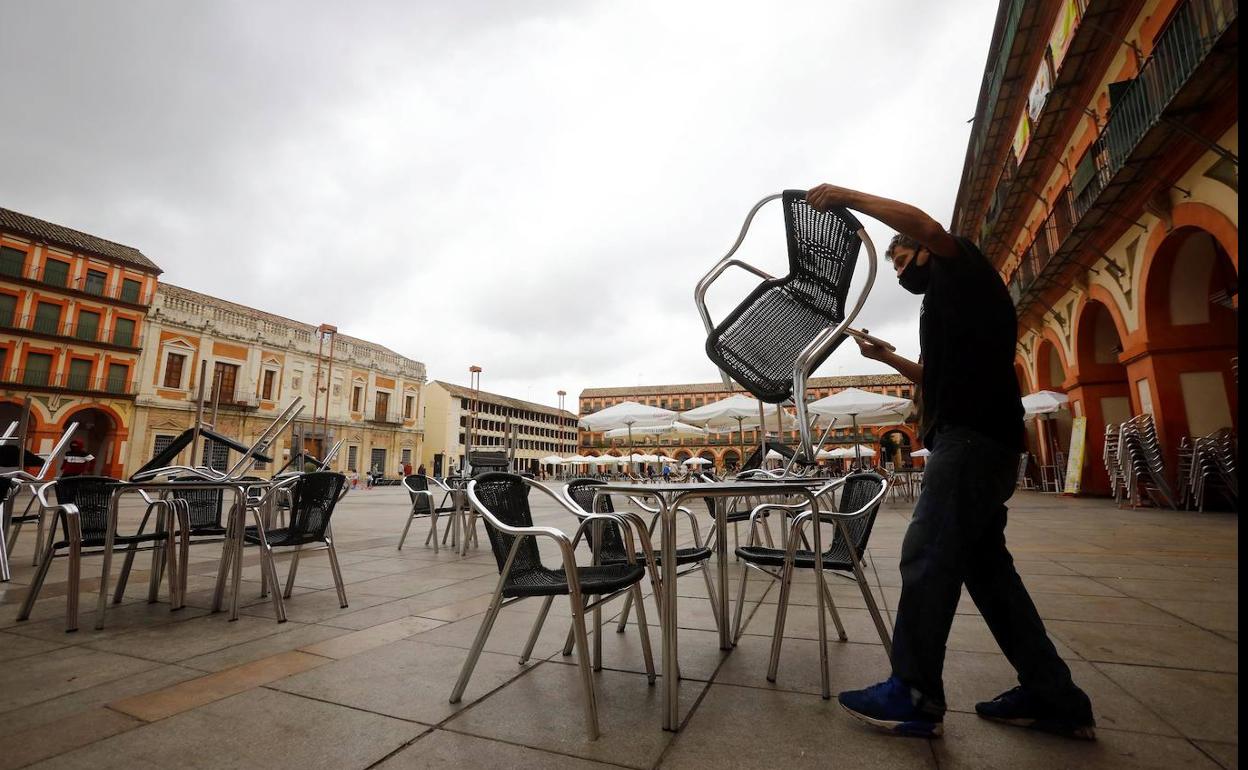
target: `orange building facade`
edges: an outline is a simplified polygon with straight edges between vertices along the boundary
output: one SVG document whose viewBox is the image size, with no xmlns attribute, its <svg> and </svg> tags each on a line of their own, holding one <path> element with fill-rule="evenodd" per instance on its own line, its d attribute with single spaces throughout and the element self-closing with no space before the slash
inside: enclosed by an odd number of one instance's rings
<svg viewBox="0 0 1248 770">
<path fill-rule="evenodd" d="M 1154 416 L 1172 478 L 1180 439 L 1238 426 L 1238 206 L 1237 3 L 1232 0 L 1147 0 L 1141 3 L 1100 0 L 1003 0 L 1000 6 L 953 218 L 953 231 L 975 240 L 1008 284 L 1020 317 L 1016 370 L 1024 393 L 1044 389 L 1067 393 L 1071 409 L 1056 425 L 1060 447 L 1069 440 L 1071 415 L 1087 418 L 1087 446 L 1081 479 L 1084 492 L 1106 493 L 1109 485 L 1101 459 L 1105 426 L 1145 412 Z M 1042 457 L 1051 450 L 1038 444 L 1033 450 Z"/>
<path fill-rule="evenodd" d="M 138 367 L 143 345 L 144 318 L 156 291 L 160 268 L 136 249 L 0 207 L 0 425 L 16 420 L 25 397 L 32 398 L 31 421 L 28 428 L 29 448 L 37 452 L 48 451 L 70 422 L 79 423 L 78 437 L 94 458 L 89 472 L 116 475 L 121 472 L 134 417 Z"/>
<path fill-rule="evenodd" d="M 579 400 L 579 413 L 581 417 L 625 401 L 631 401 L 679 412 L 705 405 L 746 391 L 738 387 L 729 388 L 717 382 L 612 388 L 589 388 L 582 391 Z M 675 439 L 633 438 L 638 450 L 682 461 L 695 456 L 711 461 L 718 469 L 732 469 L 740 466 L 761 442 L 759 430 L 746 430 L 691 438 Z M 921 447 L 916 422 L 910 420 L 899 425 L 860 427 L 856 433 L 849 427 L 833 430 L 825 444 L 825 448 L 859 443 L 874 446 L 886 460 L 899 457 L 903 463 L 908 462 L 909 452 Z M 812 399 L 822 398 L 850 387 L 910 399 L 914 398 L 915 385 L 903 376 L 890 374 L 825 377 L 812 377 L 808 383 L 808 393 Z M 606 439 L 602 433 L 582 430 L 579 436 L 580 454 L 596 456 L 608 454 L 621 456 L 630 452 L 626 439 Z M 765 415 L 772 426 L 768 431 L 768 439 L 796 447 L 799 439 L 796 431 L 775 431 L 776 405 L 765 405 Z"/>
</svg>

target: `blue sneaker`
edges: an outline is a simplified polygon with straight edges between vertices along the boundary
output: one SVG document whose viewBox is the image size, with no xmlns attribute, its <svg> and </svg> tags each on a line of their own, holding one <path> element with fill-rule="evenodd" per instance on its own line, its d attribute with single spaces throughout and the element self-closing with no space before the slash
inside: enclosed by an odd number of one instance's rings
<svg viewBox="0 0 1248 770">
<path fill-rule="evenodd" d="M 932 738 L 941 736 L 943 729 L 943 715 L 922 710 L 916 703 L 916 696 L 908 686 L 894 676 L 885 681 L 862 690 L 848 691 L 839 694 L 838 699 L 841 706 L 854 717 L 867 724 L 897 735 Z"/>
</svg>

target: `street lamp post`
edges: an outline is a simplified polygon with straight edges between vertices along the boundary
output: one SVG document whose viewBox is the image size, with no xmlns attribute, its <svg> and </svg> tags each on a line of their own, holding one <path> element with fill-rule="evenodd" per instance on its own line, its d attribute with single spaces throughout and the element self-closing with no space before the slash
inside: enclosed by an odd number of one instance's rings
<svg viewBox="0 0 1248 770">
<path fill-rule="evenodd" d="M 472 468 L 471 461 L 471 448 L 475 430 L 475 424 L 477 416 L 480 386 L 480 375 L 483 368 L 473 364 L 469 369 L 470 380 L 469 386 L 473 393 L 470 402 L 468 424 L 465 437 L 465 453 L 462 471 L 465 476 L 471 475 Z"/>
</svg>

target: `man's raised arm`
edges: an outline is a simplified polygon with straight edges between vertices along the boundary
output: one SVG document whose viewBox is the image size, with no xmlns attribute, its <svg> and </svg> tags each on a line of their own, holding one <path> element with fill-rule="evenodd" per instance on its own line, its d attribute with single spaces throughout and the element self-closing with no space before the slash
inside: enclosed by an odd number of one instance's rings
<svg viewBox="0 0 1248 770">
<path fill-rule="evenodd" d="M 923 211 L 909 204 L 829 184 L 822 184 L 808 191 L 807 201 L 814 209 L 822 211 L 834 206 L 848 208 L 865 214 L 916 240 L 937 257 L 956 257 L 962 252 L 955 239 L 934 219 Z"/>
</svg>

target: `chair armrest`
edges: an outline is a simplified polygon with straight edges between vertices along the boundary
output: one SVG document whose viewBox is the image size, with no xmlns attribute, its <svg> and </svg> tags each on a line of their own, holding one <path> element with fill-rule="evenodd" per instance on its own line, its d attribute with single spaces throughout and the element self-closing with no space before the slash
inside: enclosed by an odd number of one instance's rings
<svg viewBox="0 0 1248 770">
<path fill-rule="evenodd" d="M 43 484 L 35 486 L 34 490 L 36 498 L 39 502 L 41 508 L 46 509 L 52 509 L 58 507 L 58 504 L 50 503 L 47 497 L 47 493 L 50 488 L 54 487 L 56 481 L 50 481 Z"/>
<path fill-rule="evenodd" d="M 610 513 L 582 514 L 580 523 L 572 540 L 572 545 L 575 549 L 587 527 L 591 526 L 598 522 L 605 524 L 614 524 L 618 526 L 624 543 L 626 555 L 630 564 L 635 562 L 636 546 L 633 535 L 634 523 L 622 516 Z"/>
<path fill-rule="evenodd" d="M 266 504 L 280 492 L 289 489 L 299 480 L 300 476 L 292 476 L 282 480 L 277 483 L 270 486 L 256 502 L 256 508 Z M 246 493 L 244 488 L 244 498 Z"/>
</svg>

